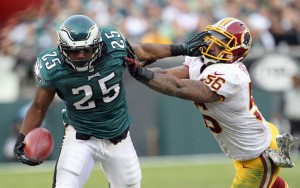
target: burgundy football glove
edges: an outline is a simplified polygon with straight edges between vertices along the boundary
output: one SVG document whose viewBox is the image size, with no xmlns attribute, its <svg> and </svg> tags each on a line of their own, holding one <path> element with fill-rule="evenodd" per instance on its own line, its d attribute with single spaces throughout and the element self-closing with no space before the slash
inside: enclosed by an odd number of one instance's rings
<svg viewBox="0 0 300 188">
<path fill-rule="evenodd" d="M 147 83 L 152 79 L 154 78 L 154 73 L 151 71 L 143 67 L 139 64 L 137 59 L 133 59 L 126 57 L 125 59 L 127 67 L 128 70 L 131 76 L 142 83 Z"/>
<path fill-rule="evenodd" d="M 126 47 L 127 45 L 126 49 L 127 53 L 127 58 L 133 59 L 137 60 L 137 58 L 132 47 L 128 41 L 126 39 L 125 43 L 126 41 Z M 144 61 L 142 62 L 138 61 L 140 65 L 144 67 L 153 63 L 157 61 L 155 60 L 146 60 L 148 61 Z"/>
<path fill-rule="evenodd" d="M 126 46 L 127 58 L 133 59 L 137 59 L 137 58 L 132 47 L 128 41 L 126 40 L 125 39 Z"/>
</svg>

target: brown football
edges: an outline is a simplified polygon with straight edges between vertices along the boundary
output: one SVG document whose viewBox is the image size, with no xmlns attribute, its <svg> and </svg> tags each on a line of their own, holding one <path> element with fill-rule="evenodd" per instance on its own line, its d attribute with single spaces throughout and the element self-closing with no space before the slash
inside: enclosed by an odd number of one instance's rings
<svg viewBox="0 0 300 188">
<path fill-rule="evenodd" d="M 52 136 L 50 132 L 47 129 L 43 128 L 35 128 L 26 135 L 24 141 L 25 144 L 24 151 L 25 156 L 29 158 L 30 160 L 35 161 L 37 162 L 42 161 L 49 157 L 53 150 L 54 145 L 54 141 Z"/>
</svg>

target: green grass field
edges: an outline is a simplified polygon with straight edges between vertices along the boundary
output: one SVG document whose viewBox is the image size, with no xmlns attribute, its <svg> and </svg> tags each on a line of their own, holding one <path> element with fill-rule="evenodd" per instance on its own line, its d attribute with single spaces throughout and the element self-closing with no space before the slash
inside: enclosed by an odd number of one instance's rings
<svg viewBox="0 0 300 188">
<path fill-rule="evenodd" d="M 140 158 L 143 176 L 142 183 L 142 188 L 197 188 L 201 187 L 210 188 L 229 188 L 234 174 L 234 170 L 230 160 L 222 155 L 210 155 L 208 156 L 192 156 L 170 157 Z M 37 167 L 30 167 L 20 164 L 4 164 L 0 165 L 0 187 L 7 188 L 47 188 L 51 187 L 52 179 L 52 172 L 54 167 L 54 163 L 48 161 Z M 300 157 L 293 156 L 293 160 L 296 165 L 296 167 L 289 169 L 282 169 L 281 175 L 289 184 L 290 188 L 300 188 Z M 108 188 L 106 180 L 99 166 L 96 166 L 84 188 Z"/>
</svg>

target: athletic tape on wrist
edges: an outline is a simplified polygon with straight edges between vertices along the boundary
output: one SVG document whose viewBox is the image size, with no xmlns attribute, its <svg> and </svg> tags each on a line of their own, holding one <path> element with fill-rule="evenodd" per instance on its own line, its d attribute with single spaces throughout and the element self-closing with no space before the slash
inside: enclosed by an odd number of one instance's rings
<svg viewBox="0 0 300 188">
<path fill-rule="evenodd" d="M 138 73 L 136 77 L 135 76 L 136 80 L 137 80 L 142 83 L 146 84 L 151 80 L 154 78 L 154 73 L 150 70 L 147 69 L 143 67 L 139 67 L 138 69 Z"/>
</svg>

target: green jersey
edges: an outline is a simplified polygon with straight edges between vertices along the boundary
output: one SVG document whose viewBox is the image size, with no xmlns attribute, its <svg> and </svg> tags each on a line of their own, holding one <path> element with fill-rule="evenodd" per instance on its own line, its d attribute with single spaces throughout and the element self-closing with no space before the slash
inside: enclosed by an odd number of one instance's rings
<svg viewBox="0 0 300 188">
<path fill-rule="evenodd" d="M 128 114 L 128 108 L 125 96 L 125 91 L 122 79 L 122 75 L 126 65 L 124 60 L 126 56 L 125 40 L 122 34 L 110 27 L 100 28 L 101 35 L 103 42 L 103 48 L 101 56 L 98 60 L 98 64 L 91 70 L 83 72 L 77 72 L 68 68 L 61 55 L 59 49 L 53 49 L 47 50 L 39 54 L 35 68 L 36 84 L 41 87 L 55 88 L 58 95 L 65 103 L 65 109 L 63 113 L 63 119 L 65 124 L 70 124 L 75 128 L 77 132 L 101 138 L 109 139 L 117 136 L 130 126 L 131 120 Z"/>
</svg>

